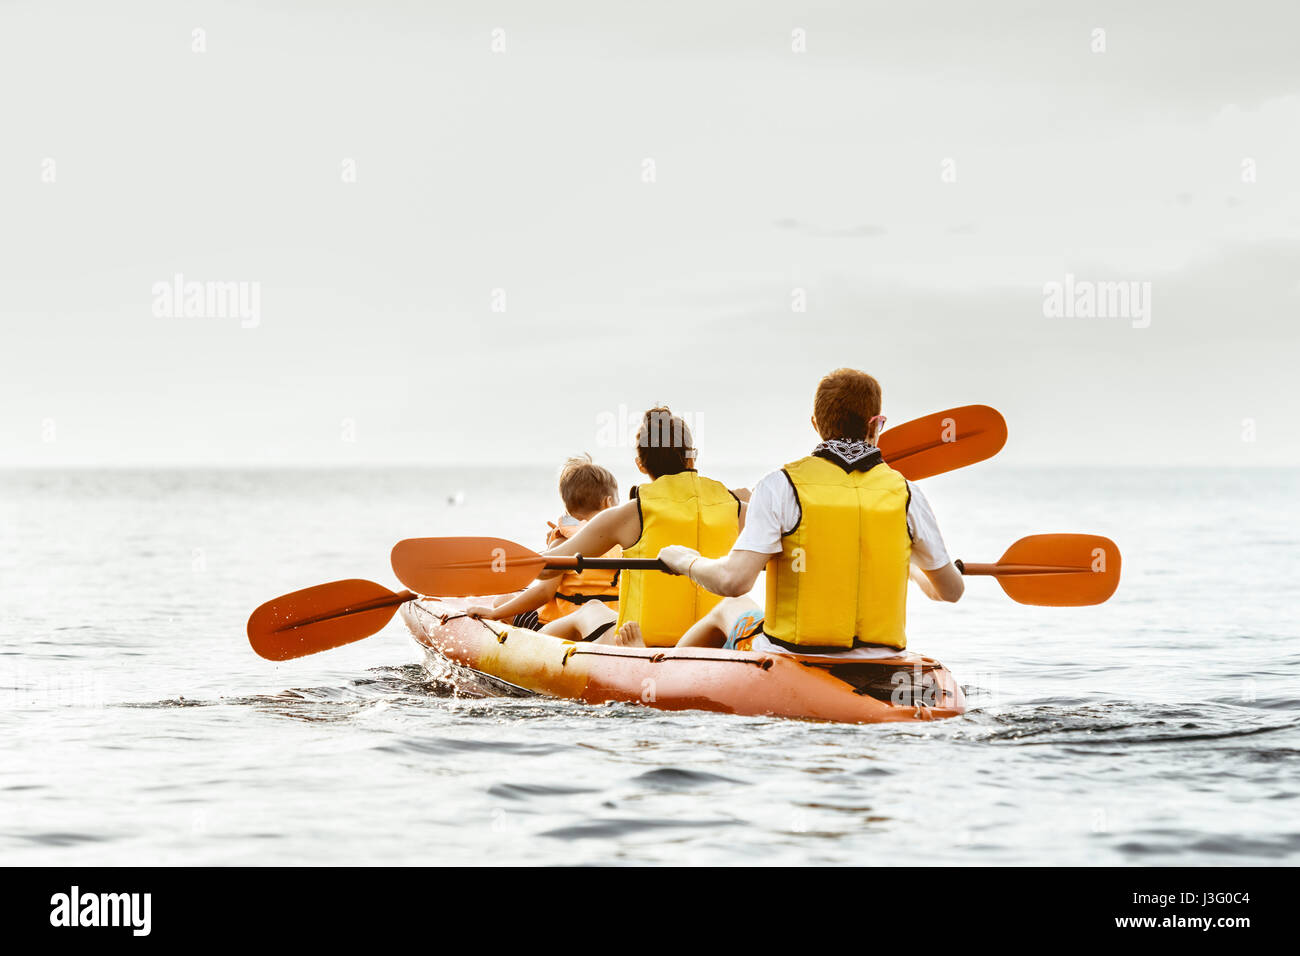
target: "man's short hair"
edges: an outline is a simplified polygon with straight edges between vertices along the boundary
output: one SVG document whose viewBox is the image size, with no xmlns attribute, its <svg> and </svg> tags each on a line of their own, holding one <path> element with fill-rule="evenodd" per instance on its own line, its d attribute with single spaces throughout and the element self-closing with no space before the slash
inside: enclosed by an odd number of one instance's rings
<svg viewBox="0 0 1300 956">
<path fill-rule="evenodd" d="M 867 437 L 869 420 L 880 414 L 882 396 L 880 384 L 873 376 L 859 370 L 840 368 L 823 377 L 817 388 L 814 404 L 814 415 L 819 432 L 824 440 L 839 439 L 863 439 Z"/>
</svg>

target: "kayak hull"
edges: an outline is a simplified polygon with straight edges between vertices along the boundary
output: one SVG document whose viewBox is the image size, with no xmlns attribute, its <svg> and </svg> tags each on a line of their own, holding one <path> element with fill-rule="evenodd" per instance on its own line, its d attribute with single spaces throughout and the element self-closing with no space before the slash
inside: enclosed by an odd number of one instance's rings
<svg viewBox="0 0 1300 956">
<path fill-rule="evenodd" d="M 850 723 L 925 721 L 956 716 L 966 711 L 963 692 L 949 671 L 934 659 L 906 652 L 887 659 L 841 662 L 834 659 L 699 648 L 633 648 L 568 641 L 494 621 L 465 617 L 461 602 L 429 600 L 408 601 L 400 611 L 417 642 L 428 651 L 516 686 L 548 696 L 600 704 L 619 701 L 666 710 L 700 710 L 754 716 L 772 716 Z"/>
</svg>

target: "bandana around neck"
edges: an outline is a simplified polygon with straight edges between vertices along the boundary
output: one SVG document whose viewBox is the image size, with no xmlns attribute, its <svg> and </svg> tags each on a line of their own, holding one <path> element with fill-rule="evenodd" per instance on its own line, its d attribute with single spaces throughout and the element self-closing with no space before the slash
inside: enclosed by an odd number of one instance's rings
<svg viewBox="0 0 1300 956">
<path fill-rule="evenodd" d="M 883 461 L 881 453 L 875 444 L 863 439 L 831 439 L 820 443 L 813 449 L 812 455 L 831 461 L 847 471 L 866 471 Z"/>
</svg>

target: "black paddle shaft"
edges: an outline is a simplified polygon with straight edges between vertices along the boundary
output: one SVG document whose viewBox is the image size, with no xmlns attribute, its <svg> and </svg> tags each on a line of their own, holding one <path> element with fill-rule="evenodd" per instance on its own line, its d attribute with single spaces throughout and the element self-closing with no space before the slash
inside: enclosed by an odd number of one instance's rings
<svg viewBox="0 0 1300 956">
<path fill-rule="evenodd" d="M 547 569 L 562 570 L 575 570 L 579 572 L 588 569 L 632 570 L 645 570 L 658 571 L 670 574 L 677 574 L 659 559 L 591 558 L 586 558 L 580 554 L 573 556 L 574 564 L 546 564 Z"/>
</svg>

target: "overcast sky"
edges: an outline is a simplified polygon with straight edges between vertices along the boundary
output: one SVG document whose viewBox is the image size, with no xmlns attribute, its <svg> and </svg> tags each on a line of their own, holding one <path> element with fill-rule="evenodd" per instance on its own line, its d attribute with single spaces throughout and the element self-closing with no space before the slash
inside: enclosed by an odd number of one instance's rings
<svg viewBox="0 0 1300 956">
<path fill-rule="evenodd" d="M 0 465 L 552 462 L 580 449 L 609 457 L 610 418 L 662 401 L 696 418 L 703 461 L 779 464 L 811 447 L 810 402 L 818 376 L 842 364 L 879 376 L 893 424 L 955 404 L 992 403 L 1009 419 L 1008 463 L 1300 464 L 1300 62 L 1296 3 L 832 3 L 786 2 L 530 3 L 309 2 L 0 3 Z M 1131 282 L 1150 293 L 1149 315 L 1047 317 L 1043 288 L 1072 274 L 1077 283 Z M 160 314 L 156 285 L 241 282 L 259 295 L 257 316 Z"/>
</svg>

